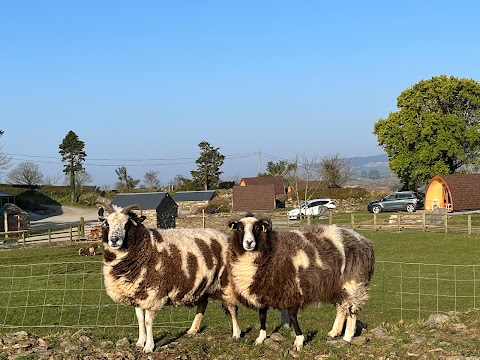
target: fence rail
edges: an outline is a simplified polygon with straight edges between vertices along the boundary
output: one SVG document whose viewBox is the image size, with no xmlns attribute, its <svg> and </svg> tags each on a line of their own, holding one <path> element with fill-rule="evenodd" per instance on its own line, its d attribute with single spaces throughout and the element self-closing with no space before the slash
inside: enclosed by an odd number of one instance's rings
<svg viewBox="0 0 480 360">
<path fill-rule="evenodd" d="M 442 214 L 428 213 L 424 212 L 420 213 L 404 213 L 400 212 L 392 213 L 371 214 L 367 213 L 336 213 L 332 211 L 327 214 L 322 216 L 306 216 L 298 220 L 290 220 L 285 216 L 278 216 L 273 218 L 274 225 L 278 228 L 291 228 L 318 223 L 323 224 L 335 224 L 350 227 L 354 229 L 361 229 L 379 231 L 411 231 L 452 232 L 472 234 L 480 232 L 480 214 L 452 214 L 448 213 Z"/>
<path fill-rule="evenodd" d="M 0 248 L 12 247 L 19 245 L 29 245 L 37 243 L 50 243 L 58 241 L 76 241 L 89 239 L 89 232 L 97 226 L 97 222 L 86 222 L 81 218 L 79 223 L 75 225 L 63 226 L 59 226 L 52 228 L 38 228 L 26 230 L 4 232 L 0 232 Z"/>
</svg>

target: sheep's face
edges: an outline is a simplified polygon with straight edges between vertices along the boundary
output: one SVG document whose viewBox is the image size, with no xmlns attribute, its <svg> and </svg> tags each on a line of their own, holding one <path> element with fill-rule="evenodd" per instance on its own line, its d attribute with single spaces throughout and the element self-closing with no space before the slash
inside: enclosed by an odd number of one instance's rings
<svg viewBox="0 0 480 360">
<path fill-rule="evenodd" d="M 230 221 L 229 226 L 233 231 L 232 235 L 232 239 L 234 243 L 234 246 L 238 245 L 246 251 L 252 251 L 257 249 L 259 245 L 259 241 L 263 233 L 265 233 L 271 230 L 271 225 L 269 221 L 262 219 L 258 219 L 254 217 L 245 217 L 237 221 Z"/>
<path fill-rule="evenodd" d="M 103 226 L 103 241 L 107 243 L 110 248 L 117 250 L 121 248 L 126 246 L 126 242 L 128 234 L 128 232 L 132 226 L 136 226 L 145 220 L 145 216 L 141 216 L 139 217 L 132 213 L 125 214 L 122 212 L 122 208 L 114 207 L 114 211 L 105 218 Z"/>
<path fill-rule="evenodd" d="M 108 215 L 103 225 L 106 231 L 107 229 L 107 239 L 105 239 L 109 246 L 113 249 L 120 249 L 123 244 L 128 230 L 127 226 L 129 219 L 128 215 L 121 213 L 114 212 L 114 213 Z"/>
</svg>

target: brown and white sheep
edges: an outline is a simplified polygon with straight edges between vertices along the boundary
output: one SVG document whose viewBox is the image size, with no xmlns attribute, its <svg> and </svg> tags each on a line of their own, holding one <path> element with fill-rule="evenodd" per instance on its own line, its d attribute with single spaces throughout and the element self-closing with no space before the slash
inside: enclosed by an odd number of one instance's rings
<svg viewBox="0 0 480 360">
<path fill-rule="evenodd" d="M 288 231 L 273 231 L 270 219 L 257 217 L 248 213 L 246 217 L 229 219 L 229 225 L 231 229 L 229 259 L 229 275 L 239 301 L 247 307 L 258 309 L 261 328 L 255 343 L 260 345 L 266 337 L 266 323 L 267 311 L 269 307 L 279 310 L 287 309 L 296 335 L 294 346 L 297 351 L 303 347 L 304 338 L 297 319 L 298 311 L 308 305 L 316 303 L 332 303 L 336 305 L 336 316 L 332 329 L 327 335 L 332 338 L 339 336 L 346 321 L 344 340 L 350 342 L 354 335 L 357 314 L 368 297 L 368 288 L 374 269 L 375 258 L 373 244 L 367 239 L 352 230 L 331 225 L 325 226 L 314 226 Z"/>
<path fill-rule="evenodd" d="M 130 205 L 124 208 L 114 206 L 107 208 L 109 215 L 105 218 L 102 231 L 103 253 L 103 274 L 107 294 L 116 302 L 135 306 L 135 311 L 139 325 L 139 336 L 136 345 L 146 353 L 152 352 L 154 347 L 153 330 L 153 321 L 158 310 L 167 304 L 192 306 L 197 304 L 197 313 L 187 334 L 194 334 L 198 332 L 210 297 L 221 301 L 232 317 L 233 337 L 238 339 L 241 333 L 237 320 L 237 308 L 233 288 L 229 285 L 226 264 L 228 245 L 228 236 L 222 232 L 210 229 L 148 229 L 142 223 L 146 216 L 139 216 L 131 210 L 141 207 L 137 205 Z"/>
</svg>

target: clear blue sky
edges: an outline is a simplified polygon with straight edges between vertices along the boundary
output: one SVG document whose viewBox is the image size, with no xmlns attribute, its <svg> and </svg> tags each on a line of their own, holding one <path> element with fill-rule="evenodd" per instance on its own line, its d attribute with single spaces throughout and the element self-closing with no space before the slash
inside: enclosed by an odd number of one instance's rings
<svg viewBox="0 0 480 360">
<path fill-rule="evenodd" d="M 86 168 L 98 186 L 113 184 L 117 181 L 115 169 L 123 164 L 134 178 L 143 179 L 144 172 L 156 170 L 162 183 L 167 184 L 177 173 L 189 177 L 199 155 L 198 142 L 207 141 L 227 157 L 221 169 L 225 180 L 257 175 L 259 167 L 258 151 L 262 153 L 262 171 L 266 162 L 305 156 L 310 158 L 336 154 L 346 157 L 383 154 L 372 131 L 374 123 L 396 109 L 396 97 L 420 80 L 442 75 L 479 80 L 480 56 L 478 19 L 480 1 L 181 1 L 0 1 L 0 128 L 6 132 L 0 139 L 3 153 L 11 154 L 13 165 L 26 161 L 37 162 L 45 176 L 61 175 L 63 167 L 58 146 L 71 129 L 86 143 Z"/>
</svg>

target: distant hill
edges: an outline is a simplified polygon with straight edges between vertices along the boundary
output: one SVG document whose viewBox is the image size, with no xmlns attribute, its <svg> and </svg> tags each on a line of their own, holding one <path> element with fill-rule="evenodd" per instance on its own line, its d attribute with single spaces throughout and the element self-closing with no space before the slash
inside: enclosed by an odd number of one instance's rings
<svg viewBox="0 0 480 360">
<path fill-rule="evenodd" d="M 380 155 L 361 157 L 357 157 L 345 158 L 353 166 L 357 169 L 360 174 L 363 171 L 369 172 L 371 170 L 378 170 L 382 174 L 389 173 L 390 171 L 388 163 L 388 157 L 385 153 Z"/>
</svg>

